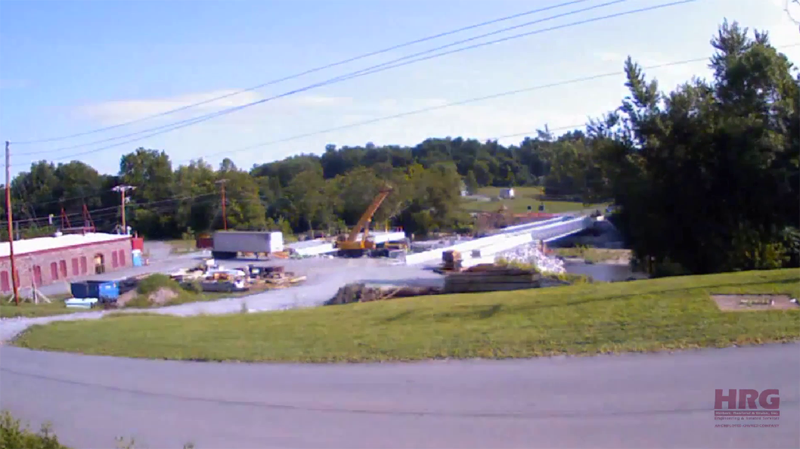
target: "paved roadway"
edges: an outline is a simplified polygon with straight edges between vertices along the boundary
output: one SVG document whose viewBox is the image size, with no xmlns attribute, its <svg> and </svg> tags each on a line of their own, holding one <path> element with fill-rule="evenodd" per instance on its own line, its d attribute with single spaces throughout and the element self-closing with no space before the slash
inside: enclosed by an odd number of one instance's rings
<svg viewBox="0 0 800 449">
<path fill-rule="evenodd" d="M 115 436 L 135 437 L 137 448 L 178 448 L 191 440 L 197 448 L 532 448 L 620 448 L 629 447 L 784 448 L 800 446 L 799 414 L 800 344 L 791 344 L 659 354 L 501 361 L 447 361 L 401 364 L 329 365 L 234 364 L 151 361 L 37 352 L 10 347 L 0 347 L 0 406 L 33 423 L 49 419 L 64 442 L 77 448 L 113 447 Z M 714 390 L 718 388 L 780 389 L 781 415 L 778 428 L 716 428 L 713 414 Z"/>
</svg>

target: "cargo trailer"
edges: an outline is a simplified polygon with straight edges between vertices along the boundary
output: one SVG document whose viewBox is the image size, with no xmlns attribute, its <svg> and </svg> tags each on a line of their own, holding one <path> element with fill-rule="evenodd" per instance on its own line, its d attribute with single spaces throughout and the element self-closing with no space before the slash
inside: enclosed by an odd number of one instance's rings
<svg viewBox="0 0 800 449">
<path fill-rule="evenodd" d="M 281 252 L 284 250 L 282 233 L 278 232 L 260 231 L 256 232 L 238 231 L 216 231 L 213 236 L 212 257 L 216 259 L 233 259 L 237 257 L 239 253 L 252 253 L 258 255 L 267 255 L 277 252 Z"/>
</svg>

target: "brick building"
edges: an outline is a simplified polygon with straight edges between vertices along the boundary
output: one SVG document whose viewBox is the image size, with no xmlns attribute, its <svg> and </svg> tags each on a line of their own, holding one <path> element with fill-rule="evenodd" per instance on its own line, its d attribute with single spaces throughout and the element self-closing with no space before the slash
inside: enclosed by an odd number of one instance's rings
<svg viewBox="0 0 800 449">
<path fill-rule="evenodd" d="M 14 241 L 15 263 L 19 288 L 28 288 L 34 285 L 43 286 L 59 282 L 67 282 L 73 279 L 120 269 L 132 266 L 131 251 L 131 236 L 127 235 L 96 233 L 86 233 L 84 234 L 71 234 Z M 0 292 L 8 294 L 12 291 L 9 242 L 1 242 L 0 247 Z"/>
</svg>

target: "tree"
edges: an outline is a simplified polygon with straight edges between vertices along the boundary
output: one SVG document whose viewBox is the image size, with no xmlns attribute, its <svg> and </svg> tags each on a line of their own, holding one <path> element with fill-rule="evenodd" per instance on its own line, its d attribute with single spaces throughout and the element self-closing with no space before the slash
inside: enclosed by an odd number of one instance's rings
<svg viewBox="0 0 800 449">
<path fill-rule="evenodd" d="M 473 171 L 469 170 L 464 180 L 466 187 L 467 192 L 471 195 L 473 195 L 477 193 L 479 186 L 478 182 Z"/>
</svg>

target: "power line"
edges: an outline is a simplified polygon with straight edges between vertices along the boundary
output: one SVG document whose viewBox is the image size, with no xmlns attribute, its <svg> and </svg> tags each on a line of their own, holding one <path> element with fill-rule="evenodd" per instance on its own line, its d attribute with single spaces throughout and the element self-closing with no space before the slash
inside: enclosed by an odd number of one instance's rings
<svg viewBox="0 0 800 449">
<path fill-rule="evenodd" d="M 596 9 L 630 0 L 613 0 L 605 3 L 520 24 L 436 47 L 352 72 L 298 89 L 242 105 L 228 108 L 218 111 L 168 124 L 163 125 L 122 135 L 50 150 L 25 153 L 26 156 L 37 154 L 51 153 L 105 143 L 154 131 L 160 131 L 119 143 L 121 144 L 129 143 L 149 137 L 196 124 L 249 107 L 264 103 L 327 85 L 332 84 L 401 66 L 407 64 L 399 64 L 389 67 L 389 65 L 450 47 L 523 27 Z M 112 148 L 117 145 L 111 145 L 105 148 Z"/>
<path fill-rule="evenodd" d="M 466 104 L 523 93 L 595 80 L 624 74 L 624 71 L 616 71 L 545 84 L 488 95 L 450 103 L 443 105 L 434 106 L 377 118 L 293 136 L 278 140 L 261 143 L 233 150 L 203 155 L 200 157 L 205 157 L 239 152 L 261 147 L 349 128 L 361 126 L 378 122 Z M 643 70 L 650 70 L 692 63 L 707 61 L 709 56 L 701 57 L 642 67 Z M 83 200 L 100 195 L 84 196 L 39 203 L 35 205 L 40 205 L 65 202 L 73 200 Z M 529 131 L 498 136 L 488 139 L 493 140 L 534 134 L 538 131 Z M 552 131 L 558 131 L 578 128 L 586 125 L 584 123 L 548 129 Z M 190 199 L 205 196 L 216 195 L 216 193 L 208 193 L 203 195 L 169 199 L 161 201 L 172 201 L 184 199 Z M 775 46 L 776 49 L 799 47 L 800 43 L 788 44 L 790 45 Z M 119 206 L 113 206 L 108 208 L 92 210 L 97 211 L 115 209 Z M 189 159 L 190 162 L 196 159 Z"/>
<path fill-rule="evenodd" d="M 363 121 L 325 129 L 297 135 L 277 140 L 260 143 L 234 150 L 229 150 L 203 155 L 204 157 L 215 156 L 223 154 L 230 154 L 299 139 L 346 129 L 362 126 L 379 122 L 457 106 L 524 93 L 550 88 L 557 87 L 616 76 L 625 73 L 620 71 L 599 74 L 552 83 L 545 84 L 502 92 L 484 96 L 428 107 Z M 644 67 L 643 70 L 650 70 L 679 65 L 707 61 L 709 57 L 702 57 Z M 799 42 L 789 46 L 800 46 Z"/>
<path fill-rule="evenodd" d="M 300 77 L 320 71 L 406 47 L 462 32 L 522 17 L 575 4 L 584 3 L 590 0 L 573 0 L 554 5 L 511 15 L 471 25 L 410 41 L 321 66 L 273 80 L 227 94 L 141 118 L 118 124 L 69 135 L 35 140 L 21 141 L 15 141 L 14 144 L 28 144 L 52 142 L 101 132 L 122 127 L 182 111 L 224 99 Z"/>
<path fill-rule="evenodd" d="M 149 206 L 177 201 L 195 200 L 201 198 L 212 196 L 217 196 L 216 192 L 203 194 L 177 197 L 172 197 L 165 199 L 133 204 L 134 207 L 138 207 Z M 114 206 L 92 209 L 88 212 L 93 213 L 98 213 L 102 212 L 109 213 L 113 215 L 119 212 L 119 205 Z M 49 220 L 49 217 L 35 217 L 37 218 L 19 219 L 14 219 L 14 223 L 25 222 L 30 222 L 45 221 Z M 78 216 L 82 215 L 82 211 L 81 213 L 72 213 L 66 214 L 67 217 Z M 34 206 L 41 206 L 41 205 L 54 203 L 55 201 L 32 204 Z M 5 223 L 5 221 L 0 221 L 0 223 Z"/>
<path fill-rule="evenodd" d="M 608 15 L 510 36 L 503 38 L 485 42 L 395 64 L 394 63 L 417 55 L 408 56 L 374 66 L 281 94 L 242 105 L 225 109 L 220 111 L 162 126 L 86 144 L 82 144 L 54 150 L 48 150 L 40 153 L 56 152 L 67 149 L 115 140 L 152 131 L 156 131 L 149 134 L 125 141 L 55 159 L 62 160 L 94 153 L 176 130 L 260 104 L 324 86 L 431 59 L 468 50 L 524 37 L 532 35 L 609 19 L 698 1 L 699 0 L 682 0 L 670 3 L 662 4 Z M 542 19 L 536 22 L 554 19 L 629 0 L 615 0 L 611 2 Z M 424 54 L 454 45 L 450 44 L 422 52 L 417 54 Z"/>
</svg>

